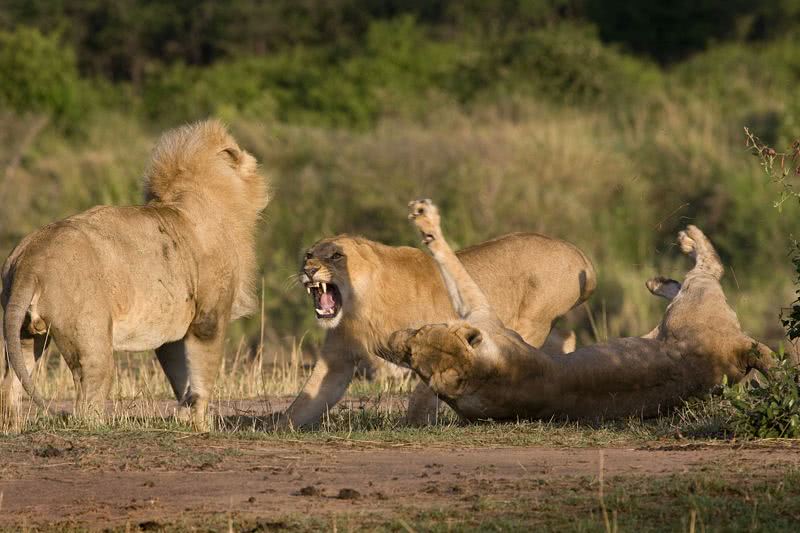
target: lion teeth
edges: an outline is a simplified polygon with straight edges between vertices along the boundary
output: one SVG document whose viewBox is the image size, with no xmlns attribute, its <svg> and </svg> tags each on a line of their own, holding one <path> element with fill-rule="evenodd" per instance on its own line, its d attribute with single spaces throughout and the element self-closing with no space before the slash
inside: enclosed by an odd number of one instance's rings
<svg viewBox="0 0 800 533">
<path fill-rule="evenodd" d="M 318 308 L 315 308 L 315 309 L 318 314 L 323 315 L 327 313 L 322 309 Z"/>
<path fill-rule="evenodd" d="M 307 289 L 307 293 L 310 295 L 311 294 L 311 290 L 310 286 L 307 286 L 306 289 Z"/>
<path fill-rule="evenodd" d="M 324 282 L 321 283 L 322 291 L 323 293 L 327 293 L 327 284 Z"/>
</svg>

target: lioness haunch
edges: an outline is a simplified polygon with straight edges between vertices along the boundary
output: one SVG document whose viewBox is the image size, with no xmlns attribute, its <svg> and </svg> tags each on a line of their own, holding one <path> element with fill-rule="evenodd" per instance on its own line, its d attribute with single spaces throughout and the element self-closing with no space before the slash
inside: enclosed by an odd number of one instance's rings
<svg viewBox="0 0 800 533">
<path fill-rule="evenodd" d="M 672 300 L 659 326 L 644 337 L 614 339 L 606 343 L 581 348 L 566 356 L 551 356 L 525 343 L 515 331 L 506 328 L 442 236 L 437 208 L 428 200 L 411 202 L 411 217 L 436 261 L 450 291 L 451 302 L 463 320 L 398 331 L 391 336 L 389 357 L 413 369 L 436 393 L 466 419 L 567 418 L 609 418 L 633 415 L 648 417 L 656 415 L 690 397 L 704 394 L 727 378 L 731 383 L 739 380 L 752 368 L 766 370 L 772 362 L 769 349 L 743 333 L 734 311 L 728 306 L 719 282 L 724 270 L 712 245 L 700 230 L 692 225 L 678 235 L 681 249 L 696 262 L 682 283 L 658 278 L 647 283 L 651 291 Z"/>
</svg>

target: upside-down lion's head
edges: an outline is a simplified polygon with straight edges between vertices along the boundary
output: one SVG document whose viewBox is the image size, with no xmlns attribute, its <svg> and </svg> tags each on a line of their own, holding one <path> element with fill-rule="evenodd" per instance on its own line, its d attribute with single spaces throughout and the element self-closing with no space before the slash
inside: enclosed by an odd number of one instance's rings
<svg viewBox="0 0 800 533">
<path fill-rule="evenodd" d="M 445 397 L 454 398 L 463 395 L 468 387 L 474 386 L 475 373 L 480 371 L 480 362 L 482 358 L 493 359 L 496 349 L 491 341 L 487 339 L 479 329 L 464 321 L 454 321 L 449 323 L 425 325 L 421 328 L 400 330 L 392 334 L 389 339 L 386 357 L 399 365 L 414 369 L 422 379 L 429 383 Z"/>
</svg>

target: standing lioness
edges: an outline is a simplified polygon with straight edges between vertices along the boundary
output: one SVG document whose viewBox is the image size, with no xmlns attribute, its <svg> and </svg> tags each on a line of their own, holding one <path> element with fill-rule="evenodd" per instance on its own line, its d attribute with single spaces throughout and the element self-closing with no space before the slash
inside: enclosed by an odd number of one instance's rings
<svg viewBox="0 0 800 533">
<path fill-rule="evenodd" d="M 361 359 L 378 355 L 387 345 L 389 337 L 396 330 L 457 318 L 435 263 L 426 253 L 412 247 L 391 247 L 359 237 L 343 235 L 318 241 L 307 252 L 301 269 L 301 278 L 312 298 L 318 323 L 329 330 L 319 358 L 304 388 L 282 418 L 282 424 L 300 427 L 317 421 L 324 412 L 339 401 L 353 377 L 354 368 Z M 503 318 L 517 329 L 532 345 L 541 346 L 550 332 L 553 321 L 587 298 L 596 288 L 596 274 L 590 261 L 577 247 L 564 241 L 532 233 L 515 233 L 461 250 L 458 255 Z M 422 423 L 429 419 L 436 399 L 425 384 L 420 384 L 410 400 L 407 422 Z"/>
<path fill-rule="evenodd" d="M 255 268 L 254 225 L 269 199 L 265 179 L 258 174 L 256 160 L 238 146 L 223 125 L 213 120 L 180 127 L 165 134 L 155 146 L 146 176 L 147 205 L 129 207 L 100 206 L 45 227 L 27 236 L 12 252 L 2 268 L 2 304 L 5 310 L 4 327 L 9 361 L 24 388 L 41 407 L 45 404 L 34 388 L 29 373 L 34 361 L 34 337 L 48 335 L 55 341 L 72 372 L 77 391 L 76 411 L 83 413 L 106 398 L 113 376 L 112 350 L 139 351 L 154 349 L 178 399 L 194 408 L 195 422 L 203 427 L 208 399 L 220 364 L 227 322 L 252 311 L 256 300 L 251 291 Z M 13 416 L 19 396 L 14 375 L 3 361 L 4 378 L 0 390 L 0 413 Z"/>
</svg>

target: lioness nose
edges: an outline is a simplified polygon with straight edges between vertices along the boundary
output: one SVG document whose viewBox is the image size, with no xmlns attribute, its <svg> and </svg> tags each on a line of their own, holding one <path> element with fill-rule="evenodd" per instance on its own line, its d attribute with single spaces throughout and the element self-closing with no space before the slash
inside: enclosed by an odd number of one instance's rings
<svg viewBox="0 0 800 533">
<path fill-rule="evenodd" d="M 312 278 L 315 273 L 319 270 L 319 267 L 315 266 L 305 266 L 303 272 L 310 278 Z"/>
</svg>

